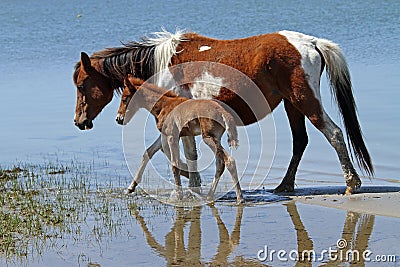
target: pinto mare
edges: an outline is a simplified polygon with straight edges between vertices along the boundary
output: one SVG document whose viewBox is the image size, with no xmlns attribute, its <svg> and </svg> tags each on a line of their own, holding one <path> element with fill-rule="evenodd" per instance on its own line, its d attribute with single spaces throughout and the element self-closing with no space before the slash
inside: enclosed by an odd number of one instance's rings
<svg viewBox="0 0 400 267">
<path fill-rule="evenodd" d="M 244 202 L 241 189 L 239 182 L 235 160 L 221 145 L 221 137 L 226 130 L 228 137 L 228 145 L 235 148 L 238 146 L 238 135 L 234 117 L 226 110 L 218 100 L 195 100 L 188 98 L 179 96 L 172 92 L 159 87 L 153 84 L 147 83 L 140 79 L 128 75 L 122 95 L 122 100 L 118 112 L 122 114 L 126 112 L 128 103 L 134 98 L 134 99 L 129 105 L 130 109 L 129 114 L 132 118 L 141 107 L 150 112 L 156 119 L 157 123 L 157 127 L 161 134 L 161 141 L 165 149 L 167 146 L 170 153 L 170 160 L 177 190 L 178 199 L 182 199 L 182 188 L 180 176 L 179 157 L 179 139 L 183 136 L 194 136 L 201 135 L 203 140 L 213 151 L 216 157 L 216 173 L 207 198 L 209 200 L 213 200 L 214 194 L 220 178 L 226 167 L 231 175 L 236 193 L 238 203 Z M 136 180 L 134 179 L 128 189 L 131 193 L 140 182 L 141 176 Z"/>
<path fill-rule="evenodd" d="M 77 88 L 77 99 L 74 124 L 81 129 L 90 129 L 93 125 L 92 121 L 111 100 L 114 91 L 122 88 L 124 79 L 130 73 L 144 80 L 165 68 L 187 62 L 205 61 L 221 63 L 236 69 L 249 77 L 259 88 L 269 105 L 270 111 L 274 110 L 282 100 L 288 117 L 293 139 L 293 148 L 291 160 L 287 171 L 281 183 L 275 188 L 275 192 L 294 191 L 295 177 L 298 166 L 308 142 L 308 138 L 305 125 L 305 117 L 324 135 L 336 152 L 346 181 L 346 194 L 350 194 L 361 186 L 361 181 L 354 167 L 345 142 L 342 131 L 331 119 L 323 108 L 320 93 L 320 78 L 325 67 L 333 96 L 337 103 L 346 129 L 349 149 L 353 152 L 360 168 L 368 174 L 373 175 L 373 167 L 368 150 L 364 142 L 356 110 L 349 70 L 344 56 L 338 45 L 330 41 L 295 32 L 285 31 L 232 40 L 218 40 L 192 33 L 178 32 L 174 34 L 165 31 L 156 34 L 152 37 L 144 37 L 141 41 L 128 43 L 120 47 L 106 49 L 95 53 L 90 57 L 82 51 L 80 61 L 76 65 L 73 77 Z M 221 87 L 221 90 L 212 96 L 230 106 L 240 118 L 244 125 L 255 123 L 262 118 L 249 115 L 249 106 L 257 103 L 244 103 L 237 94 L 233 94 Z M 195 149 L 189 149 L 186 156 L 190 159 L 197 159 Z"/>
</svg>

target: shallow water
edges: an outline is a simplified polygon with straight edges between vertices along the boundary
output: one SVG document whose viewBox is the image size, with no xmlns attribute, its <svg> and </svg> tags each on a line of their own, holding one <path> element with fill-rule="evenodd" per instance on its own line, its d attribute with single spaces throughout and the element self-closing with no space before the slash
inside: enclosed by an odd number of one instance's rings
<svg viewBox="0 0 400 267">
<path fill-rule="evenodd" d="M 106 185 L 110 183 L 128 184 L 131 178 L 124 159 L 121 128 L 114 121 L 119 101 L 118 96 L 107 106 L 96 120 L 94 130 L 81 132 L 73 124 L 75 89 L 72 82 L 73 67 L 81 51 L 93 52 L 107 47 L 120 45 L 120 41 L 136 40 L 141 36 L 160 29 L 161 25 L 172 31 L 176 26 L 221 39 L 236 38 L 287 29 L 298 31 L 332 40 L 341 46 L 349 62 L 361 124 L 376 170 L 376 178 L 363 178 L 364 185 L 399 185 L 399 123 L 398 100 L 400 96 L 398 79 L 400 31 L 400 2 L 396 1 L 308 1 L 300 5 L 287 1 L 232 1 L 228 4 L 205 1 L 157 1 L 150 4 L 122 1 L 117 4 L 111 1 L 57 1 L 26 2 L 5 0 L 0 11 L 0 23 L 2 30 L 0 37 L 0 74 L 0 115 L 0 166 L 8 166 L 16 162 L 40 162 L 47 161 L 68 162 L 75 160 L 100 162 L 96 182 Z M 311 241 L 295 242 L 301 225 L 293 223 L 288 205 L 272 204 L 265 206 L 244 208 L 239 241 L 232 241 L 219 249 L 217 218 L 210 207 L 203 207 L 198 211 L 189 211 L 202 228 L 201 253 L 195 248 L 189 252 L 189 245 L 175 249 L 174 257 L 186 261 L 186 256 L 205 264 L 221 256 L 222 260 L 257 263 L 256 252 L 265 245 L 271 245 L 274 249 L 313 245 L 315 249 L 332 246 L 342 234 L 348 217 L 354 217 L 358 229 L 366 234 L 368 247 L 379 253 L 394 251 L 388 244 L 395 244 L 399 236 L 391 230 L 397 228 L 398 220 L 370 215 L 347 215 L 344 211 L 297 204 L 297 208 Z M 154 235 L 166 252 L 162 254 L 147 244 L 141 223 L 132 223 L 133 240 L 117 238 L 100 251 L 97 247 L 88 249 L 91 259 L 107 266 L 116 262 L 121 266 L 146 264 L 165 265 L 170 261 L 172 245 L 165 242 L 167 233 L 172 230 L 184 235 L 187 241 L 189 223 L 179 222 L 179 212 L 168 206 L 169 218 L 147 212 L 140 214 L 153 225 Z M 311 186 L 344 185 L 336 155 L 321 134 L 308 124 L 309 144 L 300 166 L 296 181 L 299 187 Z M 271 171 L 268 163 L 262 163 L 256 173 L 251 168 L 257 164 L 251 161 L 244 173 L 245 177 L 258 177 L 264 187 L 272 188 L 278 184 L 285 171 L 291 156 L 291 137 L 287 119 L 281 106 L 272 114 L 276 129 L 276 146 Z M 30 265 L 77 264 L 77 257 L 86 244 L 80 244 L 61 256 L 52 251 Z M 332 103 L 325 77 L 322 77 L 321 92 L 325 107 L 334 120 L 338 123 L 337 109 Z M 231 232 L 237 211 L 234 207 L 219 205 L 217 208 Z M 169 168 L 161 156 L 157 156 L 153 164 L 157 170 L 167 174 Z M 362 222 L 373 226 L 369 235 Z M 142 152 L 141 145 L 135 156 L 138 162 Z M 211 170 L 204 173 L 206 179 L 212 176 Z M 200 241 L 192 237 L 194 245 Z"/>
<path fill-rule="evenodd" d="M 18 266 L 27 264 L 31 266 L 208 266 L 295 266 L 336 266 L 353 262 L 346 257 L 348 251 L 357 251 L 361 253 L 367 249 L 372 252 L 365 259 L 361 256 L 356 265 L 396 266 L 394 262 L 378 263 L 376 256 L 387 258 L 400 253 L 399 248 L 395 246 L 397 239 L 389 229 L 395 229 L 398 224 L 398 219 L 325 208 L 288 201 L 276 204 L 249 206 L 234 206 L 222 204 L 184 208 L 146 204 L 142 207 L 130 206 L 126 207 L 123 202 L 113 213 L 114 219 L 112 228 L 100 228 L 103 222 L 88 218 L 85 223 L 78 221 L 72 229 L 79 230 L 79 234 L 64 232 L 61 239 L 57 239 L 34 246 L 28 255 L 29 261 L 7 261 L 8 266 Z M 303 261 L 292 260 L 297 254 L 305 257 Z M 278 257 L 277 251 L 281 250 L 287 253 Z M 323 251 L 331 251 L 330 257 Z M 3 258 L 0 262 L 6 263 Z"/>
</svg>

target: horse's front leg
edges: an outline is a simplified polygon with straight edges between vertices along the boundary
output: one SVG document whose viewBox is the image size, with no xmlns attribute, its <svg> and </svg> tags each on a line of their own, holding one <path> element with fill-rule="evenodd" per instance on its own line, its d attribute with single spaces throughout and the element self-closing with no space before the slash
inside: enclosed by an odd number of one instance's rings
<svg viewBox="0 0 400 267">
<path fill-rule="evenodd" d="M 171 155 L 171 163 L 176 187 L 176 191 L 178 200 L 182 200 L 183 196 L 182 187 L 180 176 L 179 159 L 179 136 L 172 136 L 172 135 L 167 137 L 167 140 Z"/>
<path fill-rule="evenodd" d="M 189 175 L 189 187 L 194 188 L 200 188 L 201 186 L 201 179 L 200 175 L 197 170 L 197 161 L 198 157 L 197 154 L 195 138 L 192 136 L 184 136 L 183 138 L 182 136 L 182 141 L 184 149 L 185 156 L 187 160 L 187 163 Z"/>
<path fill-rule="evenodd" d="M 308 138 L 306 130 L 305 120 L 305 116 L 297 109 L 287 100 L 284 101 L 285 108 L 289 121 L 292 134 L 293 143 L 292 152 L 292 157 L 289 166 L 285 175 L 282 181 L 279 186 L 275 188 L 274 193 L 284 192 L 293 192 L 295 184 L 295 176 L 301 159 L 306 147 L 308 143 Z"/>
</svg>

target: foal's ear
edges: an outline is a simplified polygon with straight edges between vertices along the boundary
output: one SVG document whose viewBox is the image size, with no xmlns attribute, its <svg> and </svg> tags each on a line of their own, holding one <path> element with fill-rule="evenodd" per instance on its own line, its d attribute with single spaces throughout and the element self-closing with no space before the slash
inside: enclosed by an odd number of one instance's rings
<svg viewBox="0 0 400 267">
<path fill-rule="evenodd" d="M 130 91 L 135 90 L 135 91 L 137 90 L 134 85 L 135 84 L 132 84 L 131 80 L 134 79 L 133 75 L 129 74 L 128 75 L 128 76 L 124 78 L 124 87 L 129 89 Z"/>
<path fill-rule="evenodd" d="M 89 57 L 85 52 L 81 52 L 81 65 L 85 71 L 86 70 L 87 70 L 91 68 L 91 62 Z"/>
</svg>

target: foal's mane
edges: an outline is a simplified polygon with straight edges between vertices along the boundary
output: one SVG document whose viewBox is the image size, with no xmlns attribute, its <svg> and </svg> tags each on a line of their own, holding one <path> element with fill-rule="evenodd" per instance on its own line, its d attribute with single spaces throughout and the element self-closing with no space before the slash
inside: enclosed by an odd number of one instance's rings
<svg viewBox="0 0 400 267">
<path fill-rule="evenodd" d="M 158 95 L 172 98 L 179 97 L 177 94 L 170 90 L 163 88 L 151 83 L 143 83 L 141 87 L 149 91 Z M 141 90 L 143 90 L 142 88 Z"/>
</svg>

